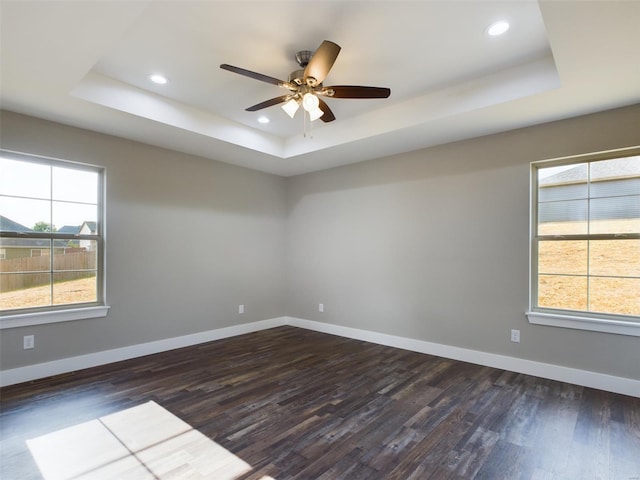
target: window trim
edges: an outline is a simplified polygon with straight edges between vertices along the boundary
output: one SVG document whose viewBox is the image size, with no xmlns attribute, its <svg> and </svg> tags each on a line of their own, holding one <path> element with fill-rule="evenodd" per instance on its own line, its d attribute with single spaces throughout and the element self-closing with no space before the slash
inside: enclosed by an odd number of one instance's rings
<svg viewBox="0 0 640 480">
<path fill-rule="evenodd" d="M 564 315 L 554 312 L 530 311 L 526 313 L 529 323 L 533 324 L 592 331 L 602 332 L 633 336 L 640 336 L 640 324 L 637 322 L 612 318 L 603 315 L 599 318 L 589 317 L 571 314 Z"/>
<path fill-rule="evenodd" d="M 27 162 L 95 172 L 99 174 L 97 198 L 98 202 L 97 232 L 93 234 L 61 234 L 56 232 L 36 233 L 25 235 L 20 232 L 5 232 L 2 237 L 9 238 L 13 237 L 32 238 L 47 238 L 51 241 L 69 239 L 95 240 L 98 245 L 96 284 L 96 294 L 97 298 L 95 302 L 76 303 L 0 311 L 0 330 L 28 326 L 103 317 L 107 315 L 110 307 L 106 304 L 106 253 L 105 249 L 106 241 L 106 191 L 105 187 L 107 171 L 105 167 L 81 162 L 13 151 L 0 149 L 0 155 L 6 158 Z"/>
<path fill-rule="evenodd" d="M 538 216 L 537 201 L 538 188 L 537 175 L 538 168 L 567 165 L 640 155 L 640 146 L 625 148 L 540 161 L 530 162 L 530 219 L 529 280 L 529 309 L 525 314 L 531 324 L 559 327 L 634 336 L 640 336 L 640 316 L 610 314 L 538 307 L 536 299 L 538 294 L 537 267 L 539 237 L 537 233 L 537 220 Z M 640 238 L 639 234 L 611 235 L 595 235 L 588 235 L 589 239 L 606 238 Z M 563 239 L 573 239 L 573 237 L 587 237 L 587 235 L 566 235 Z"/>
<path fill-rule="evenodd" d="M 0 330 L 14 328 L 62 322 L 104 317 L 108 314 L 110 307 L 106 305 L 90 306 L 86 306 L 86 304 L 77 304 L 82 305 L 77 308 L 67 308 L 59 310 L 54 310 L 3 315 L 0 319 Z"/>
</svg>

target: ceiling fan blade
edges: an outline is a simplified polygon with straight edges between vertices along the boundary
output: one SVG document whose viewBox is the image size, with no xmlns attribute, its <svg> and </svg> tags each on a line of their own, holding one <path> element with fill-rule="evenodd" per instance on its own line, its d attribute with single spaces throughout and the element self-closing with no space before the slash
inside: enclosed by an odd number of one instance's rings
<svg viewBox="0 0 640 480">
<path fill-rule="evenodd" d="M 277 97 L 260 103 L 252 106 L 245 109 L 247 111 L 256 111 L 275 105 L 282 103 L 288 100 L 289 95 L 282 95 L 284 96 Z"/>
<path fill-rule="evenodd" d="M 325 40 L 316 51 L 311 58 L 304 71 L 304 78 L 305 80 L 310 77 L 316 80 L 311 86 L 319 85 L 323 81 L 332 67 L 341 49 L 341 47 L 331 41 Z"/>
<path fill-rule="evenodd" d="M 324 113 L 320 118 L 323 122 L 327 123 L 335 120 L 336 118 L 335 116 L 325 101 L 320 98 L 318 98 L 319 102 L 319 107 Z"/>
<path fill-rule="evenodd" d="M 391 92 L 389 88 L 362 86 L 351 86 L 345 85 L 343 86 L 336 86 L 324 87 L 320 93 L 335 98 L 346 98 L 355 99 L 359 98 L 363 99 L 382 98 L 388 98 Z M 333 95 L 328 94 L 333 89 Z M 327 92 L 326 94 L 322 92 Z"/>
<path fill-rule="evenodd" d="M 220 68 L 225 70 L 255 79 L 261 81 L 286 88 L 289 83 L 269 76 L 248 70 L 230 65 L 226 64 L 221 64 Z"/>
</svg>

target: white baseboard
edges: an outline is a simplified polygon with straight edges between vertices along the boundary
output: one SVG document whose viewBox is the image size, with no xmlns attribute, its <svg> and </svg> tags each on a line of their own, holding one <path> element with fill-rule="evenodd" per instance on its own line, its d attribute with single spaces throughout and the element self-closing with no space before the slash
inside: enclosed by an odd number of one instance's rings
<svg viewBox="0 0 640 480">
<path fill-rule="evenodd" d="M 407 338 L 319 322 L 290 317 L 285 317 L 288 325 L 340 336 L 437 356 L 530 375 L 636 397 L 640 397 L 640 381 L 632 379 L 528 360 L 507 356 Z"/>
<path fill-rule="evenodd" d="M 7 370 L 0 372 L 0 387 L 25 382 L 56 375 L 130 359 L 230 337 L 285 325 L 286 321 L 284 317 L 280 317 L 250 323 L 237 325 L 178 337 L 140 344 L 68 358 Z"/>
<path fill-rule="evenodd" d="M 0 386 L 5 386 L 143 356 L 281 326 L 287 325 L 373 343 L 467 362 L 608 391 L 632 396 L 640 397 L 640 381 L 636 380 L 512 357 L 451 346 L 403 337 L 292 317 L 280 317 L 157 341 L 17 368 L 0 372 Z"/>
</svg>

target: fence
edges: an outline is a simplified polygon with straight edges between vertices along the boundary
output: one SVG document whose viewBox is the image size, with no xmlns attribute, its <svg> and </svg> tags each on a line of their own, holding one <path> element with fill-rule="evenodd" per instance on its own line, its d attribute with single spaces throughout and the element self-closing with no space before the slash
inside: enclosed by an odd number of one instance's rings
<svg viewBox="0 0 640 480">
<path fill-rule="evenodd" d="M 24 257 L 0 260 L 0 291 L 5 292 L 51 284 L 51 259 L 49 255 L 36 257 Z M 81 251 L 72 253 L 58 254 L 53 255 L 53 281 L 67 281 L 96 276 L 96 251 Z"/>
</svg>

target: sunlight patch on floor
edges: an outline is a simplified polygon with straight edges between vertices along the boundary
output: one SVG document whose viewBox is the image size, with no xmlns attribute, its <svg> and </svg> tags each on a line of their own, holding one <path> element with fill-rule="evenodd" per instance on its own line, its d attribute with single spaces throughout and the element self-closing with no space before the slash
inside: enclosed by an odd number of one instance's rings
<svg viewBox="0 0 640 480">
<path fill-rule="evenodd" d="M 45 480 L 157 479 L 161 480 L 189 478 L 196 479 L 234 480 L 252 470 L 251 466 L 151 400 L 144 404 L 87 422 L 53 432 L 27 441 L 28 446 Z M 261 480 L 273 480 L 268 476 Z"/>
</svg>

